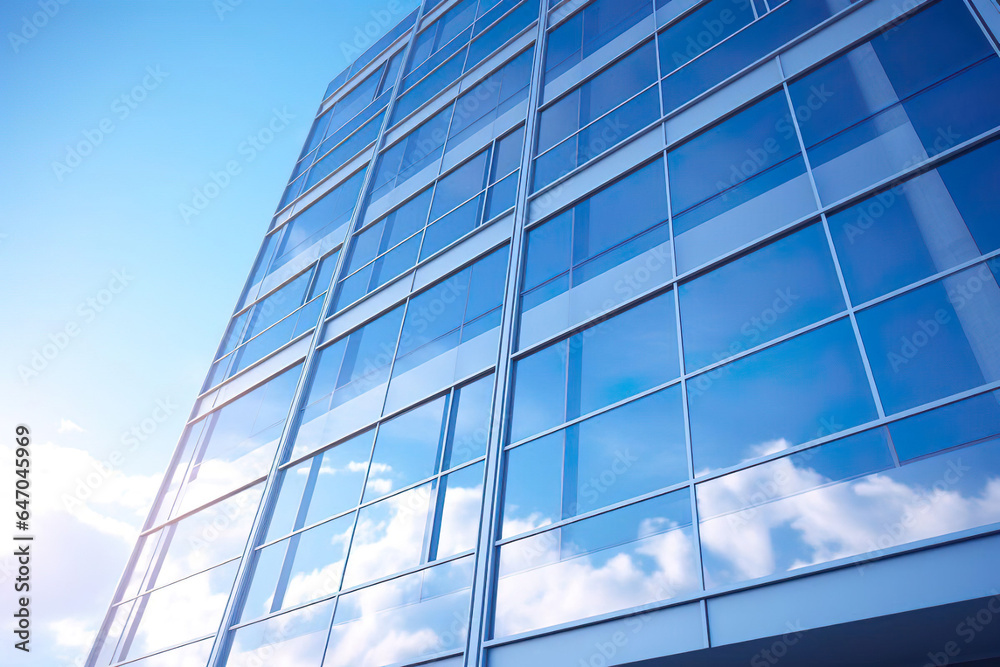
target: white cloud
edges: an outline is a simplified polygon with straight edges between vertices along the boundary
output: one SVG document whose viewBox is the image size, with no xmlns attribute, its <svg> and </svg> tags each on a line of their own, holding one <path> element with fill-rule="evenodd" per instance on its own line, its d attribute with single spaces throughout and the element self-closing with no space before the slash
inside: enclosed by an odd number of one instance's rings
<svg viewBox="0 0 1000 667">
<path fill-rule="evenodd" d="M 61 646 L 80 651 L 88 651 L 93 641 L 93 628 L 89 627 L 87 623 L 77 618 L 67 618 L 51 622 L 47 624 L 55 636 L 57 643 Z"/>
<path fill-rule="evenodd" d="M 83 433 L 84 429 L 69 419 L 62 418 L 56 432 L 62 434 L 74 432 Z"/>
</svg>

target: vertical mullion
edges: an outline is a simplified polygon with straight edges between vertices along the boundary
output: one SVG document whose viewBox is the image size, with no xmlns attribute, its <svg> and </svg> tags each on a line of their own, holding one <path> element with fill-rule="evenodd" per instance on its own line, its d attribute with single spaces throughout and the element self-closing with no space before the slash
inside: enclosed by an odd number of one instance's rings
<svg viewBox="0 0 1000 667">
<path fill-rule="evenodd" d="M 477 546 L 468 637 L 463 663 L 467 667 L 478 667 L 485 664 L 484 642 L 491 624 L 491 605 L 496 557 L 495 537 L 499 518 L 504 439 L 508 428 L 509 388 L 513 364 L 511 358 L 517 335 L 518 297 L 522 272 L 524 228 L 528 210 L 527 191 L 531 174 L 531 154 L 536 141 L 537 109 L 541 86 L 548 12 L 544 0 L 535 0 L 539 5 L 531 77 L 528 90 L 527 111 L 514 214 L 514 224 L 510 245 L 495 376 L 490 431 L 485 462 L 484 492 L 479 535 Z"/>
<path fill-rule="evenodd" d="M 251 565 L 254 546 L 261 541 L 269 518 L 277 501 L 277 490 L 276 478 L 280 463 L 292 446 L 292 434 L 296 433 L 311 377 L 316 367 L 317 349 L 325 328 L 326 316 L 332 305 L 336 289 L 328 289 L 323 298 L 321 322 L 316 326 L 312 335 L 272 464 L 264 485 L 263 495 L 239 564 L 233 587 L 222 616 L 222 621 L 216 634 L 207 665 L 211 667 L 222 667 L 227 657 L 232 634 L 230 630 L 244 601 L 252 579 L 253 569 Z M 371 187 L 379 152 L 384 145 L 386 132 L 404 69 L 400 67 L 382 122 L 379 135 L 375 142 L 349 225 L 347 235 L 342 245 L 333 274 L 332 284 L 336 284 L 345 265 L 347 241 L 352 230 L 356 228 L 365 208 L 365 198 Z M 411 31 L 407 44 L 403 47 L 405 60 L 408 56 L 416 31 L 416 26 Z M 418 11 L 417 24 L 423 11 L 421 7 Z"/>
</svg>

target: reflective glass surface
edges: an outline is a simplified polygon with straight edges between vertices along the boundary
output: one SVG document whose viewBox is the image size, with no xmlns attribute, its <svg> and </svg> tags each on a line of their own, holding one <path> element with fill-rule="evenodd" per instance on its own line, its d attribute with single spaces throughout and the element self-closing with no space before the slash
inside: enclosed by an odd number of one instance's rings
<svg viewBox="0 0 1000 667">
<path fill-rule="evenodd" d="M 463 647 L 468 629 L 468 609 L 471 593 L 473 558 L 467 557 L 395 579 L 342 596 L 338 602 L 323 667 L 364 665 L 370 667 L 407 662 L 417 658 Z"/>
<path fill-rule="evenodd" d="M 502 537 L 508 537 L 644 494 L 687 479 L 688 469 L 680 386 L 674 386 L 591 418 L 565 429 L 514 448 L 507 452 Z"/>
<path fill-rule="evenodd" d="M 678 271 L 686 271 L 815 210 L 816 205 L 785 96 L 778 91 L 669 152 L 667 157 Z"/>
<path fill-rule="evenodd" d="M 688 371 L 695 370 L 771 340 L 844 310 L 845 304 L 823 226 L 819 222 L 680 286 L 679 291 L 685 362 Z"/>
<path fill-rule="evenodd" d="M 1000 379 L 1000 288 L 994 275 L 985 264 L 980 264 L 857 313 L 858 323 L 885 411 L 893 413 Z"/>
<path fill-rule="evenodd" d="M 665 179 L 662 160 L 657 160 L 595 193 L 573 208 L 528 231 L 523 283 L 519 346 L 524 347 L 583 321 L 608 308 L 666 282 L 672 277 Z"/>
<path fill-rule="evenodd" d="M 1000 61 L 963 2 L 955 0 L 943 0 L 892 27 L 890 32 L 856 48 L 793 83 L 789 88 L 821 198 L 828 204 L 1000 124 Z"/>
<path fill-rule="evenodd" d="M 700 588 L 692 528 L 690 496 L 686 489 L 625 507 L 501 546 L 493 635 L 501 637 L 682 595 Z"/>
<path fill-rule="evenodd" d="M 892 547 L 1000 520 L 1000 506 L 987 500 L 991 489 L 1000 481 L 996 472 L 1000 463 L 1000 439 L 893 468 L 884 430 L 878 429 L 757 466 L 698 485 L 697 494 L 706 585 L 712 587 L 754 579 L 849 557 L 862 564 Z M 947 496 L 947 502 L 935 502 L 940 493 Z"/>
<path fill-rule="evenodd" d="M 848 320 L 840 320 L 692 378 L 688 383 L 689 409 L 695 473 L 699 474 L 733 465 L 794 446 L 875 419 L 877 414 L 852 327 Z"/>
<path fill-rule="evenodd" d="M 516 441 L 652 388 L 677 376 L 679 372 L 673 294 L 668 292 L 521 359 L 516 361 L 511 440 Z"/>
<path fill-rule="evenodd" d="M 853 301 L 862 303 L 1000 248 L 1000 230 L 995 222 L 998 200 L 994 184 L 1000 181 L 1000 142 L 994 142 L 871 197 L 831 217 L 830 228 L 843 269 L 844 277 Z"/>
</svg>

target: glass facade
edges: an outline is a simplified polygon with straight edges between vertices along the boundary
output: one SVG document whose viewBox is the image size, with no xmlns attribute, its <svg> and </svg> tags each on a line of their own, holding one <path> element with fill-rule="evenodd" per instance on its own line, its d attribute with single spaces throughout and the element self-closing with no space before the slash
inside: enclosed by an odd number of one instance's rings
<svg viewBox="0 0 1000 667">
<path fill-rule="evenodd" d="M 991 0 L 520 0 L 427 0 L 329 85 L 87 665 L 241 666 L 619 664 L 698 650 L 710 657 L 720 646 L 783 634 L 762 620 L 726 621 L 743 600 L 800 600 L 819 595 L 811 581 L 847 581 L 850 570 L 936 557 L 941 571 L 978 571 L 955 555 L 1000 533 L 1000 64 L 994 33 L 1000 10 Z M 970 589 L 940 587 L 905 606 L 817 602 L 824 614 L 812 629 L 973 599 Z M 665 628 L 658 641 L 629 639 L 627 620 Z"/>
</svg>

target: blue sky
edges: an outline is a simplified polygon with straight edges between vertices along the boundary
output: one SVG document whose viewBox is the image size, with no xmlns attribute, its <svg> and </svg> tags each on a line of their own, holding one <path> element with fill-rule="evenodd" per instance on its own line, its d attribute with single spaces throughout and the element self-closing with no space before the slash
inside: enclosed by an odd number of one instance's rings
<svg viewBox="0 0 1000 667">
<path fill-rule="evenodd" d="M 3 642 L 3 664 L 70 665 L 86 653 L 209 364 L 326 85 L 365 45 L 362 31 L 382 33 L 417 4 L 412 0 L 392 0 L 266 3 L 252 0 L 204 0 L 86 3 L 81 0 L 9 0 L 0 5 L 0 92 L 4 137 L 0 166 L 5 211 L 0 227 L 0 279 L 4 285 L 0 398 L 0 485 L 12 484 L 13 427 L 27 423 L 33 432 L 32 505 L 36 552 L 33 564 L 33 649 L 29 657 Z M 185 220 L 181 210 L 232 160 L 240 170 L 199 213 Z M 0 613 L 11 619 L 10 556 L 0 556 Z"/>
</svg>

